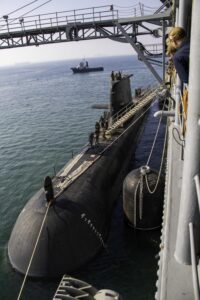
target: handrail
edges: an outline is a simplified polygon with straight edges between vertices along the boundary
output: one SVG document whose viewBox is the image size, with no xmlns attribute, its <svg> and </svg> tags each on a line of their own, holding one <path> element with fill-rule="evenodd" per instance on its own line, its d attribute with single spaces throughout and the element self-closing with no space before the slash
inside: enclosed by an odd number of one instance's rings
<svg viewBox="0 0 200 300">
<path fill-rule="evenodd" d="M 191 256 L 192 268 L 193 286 L 194 290 L 194 294 L 195 300 L 200 300 L 200 293 L 199 282 L 197 266 L 196 257 L 195 243 L 194 236 L 193 227 L 193 223 L 189 223 L 189 228 L 190 244 Z M 199 176 L 197 173 L 194 177 L 195 184 L 196 188 L 198 204 L 199 208 L 199 213 L 200 211 L 200 181 Z"/>
<path fill-rule="evenodd" d="M 38 28 L 37 27 L 39 23 L 40 29 L 44 29 L 47 25 L 51 28 L 55 23 L 59 26 L 66 25 L 66 23 L 72 23 L 76 24 L 79 22 L 83 23 L 90 22 L 103 21 L 114 20 L 118 20 L 118 18 L 132 17 L 148 15 L 150 7 L 144 5 L 139 2 L 132 10 L 132 7 L 118 9 L 118 6 L 113 5 L 109 5 L 78 9 L 61 11 L 53 13 L 34 15 L 27 15 L 28 13 L 23 14 L 15 18 L 8 18 L 8 17 L 0 19 L 0 33 L 8 33 L 13 32 L 17 30 L 23 31 L 25 30 Z M 162 7 L 160 7 L 154 14 L 160 11 Z M 144 8 L 147 9 L 147 14 L 144 9 Z"/>
<path fill-rule="evenodd" d="M 194 176 L 195 185 L 196 187 L 197 197 L 199 208 L 199 212 L 200 210 L 200 179 L 198 174 Z"/>
<path fill-rule="evenodd" d="M 136 105 L 132 102 L 130 103 L 126 106 L 122 108 L 122 109 L 112 116 L 112 119 L 113 123 L 117 121 L 118 120 L 131 109 Z"/>
<path fill-rule="evenodd" d="M 45 14 L 36 15 L 28 16 L 24 17 L 23 15 L 17 18 L 4 19 L 0 20 L 0 32 L 13 32 L 19 30 L 23 30 L 34 29 L 36 28 L 35 24 L 39 24 L 40 29 L 48 27 L 52 27 L 53 25 L 58 26 L 66 25 L 66 23 L 72 23 L 76 24 L 80 22 L 83 23 L 109 20 L 113 20 L 118 18 L 118 10 L 114 9 L 111 10 L 111 6 L 109 5 L 107 6 L 102 6 L 82 9 L 72 10 L 60 12 Z"/>
<path fill-rule="evenodd" d="M 140 101 L 135 105 L 134 105 L 132 109 L 129 109 L 128 113 L 123 113 L 123 115 L 118 118 L 118 121 L 113 122 L 108 128 L 105 133 L 105 134 L 109 135 L 112 131 L 117 129 L 119 126 L 125 122 L 131 117 L 139 110 L 143 107 L 151 100 L 156 96 L 156 92 L 158 91 L 160 87 L 154 89 L 149 92 L 147 92 L 145 96 L 140 99 Z"/>
<path fill-rule="evenodd" d="M 194 292 L 194 299 L 196 300 L 200 300 L 199 282 L 197 266 L 196 257 L 195 243 L 194 238 L 193 225 L 194 224 L 190 222 L 189 224 L 189 228 L 190 244 L 191 257 L 192 267 L 193 284 Z"/>
<path fill-rule="evenodd" d="M 113 123 L 117 122 L 117 121 L 129 111 L 133 108 L 134 108 L 136 103 L 137 103 L 139 102 L 134 103 L 132 102 L 130 103 L 126 106 L 124 107 L 119 111 L 115 114 L 114 114 L 112 118 L 113 118 Z M 151 93 L 151 90 L 147 90 L 142 96 L 142 97 L 137 100 L 141 101 L 144 100 L 146 97 L 147 96 Z"/>
</svg>

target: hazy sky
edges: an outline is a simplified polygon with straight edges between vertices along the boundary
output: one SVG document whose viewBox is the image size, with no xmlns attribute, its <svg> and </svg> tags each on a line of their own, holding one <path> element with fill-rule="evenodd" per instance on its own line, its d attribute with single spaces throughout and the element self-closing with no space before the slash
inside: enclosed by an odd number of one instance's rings
<svg viewBox="0 0 200 300">
<path fill-rule="evenodd" d="M 77 58 L 81 59 L 84 57 L 95 57 L 102 56 L 123 55 L 132 54 L 133 50 L 131 46 L 127 44 L 112 41 L 108 39 L 101 39 L 103 40 L 84 41 L 76 42 L 60 43 L 52 45 L 45 45 L 37 47 L 26 47 L 15 49 L 10 49 L 0 50 L 0 66 L 3 66 L 11 64 L 27 62 L 39 62 L 44 61 L 70 59 Z M 140 2 L 139 1 L 131 0 L 112 0 L 112 2 L 108 2 L 107 0 L 69 0 L 71 1 L 63 0 L 51 0 L 50 2 L 34 11 L 29 14 L 35 15 L 43 13 L 57 12 L 62 11 L 75 9 L 109 5 L 113 4 L 117 9 L 121 10 L 124 14 L 127 12 L 130 17 L 130 10 L 134 8 L 132 7 Z M 10 13 L 19 8 L 34 1 L 34 0 L 10 0 L 5 1 L 0 1 L 0 17 L 10 14 L 8 18 L 15 18 L 31 10 L 44 3 L 49 0 L 38 0 L 23 9 L 11 14 Z M 159 7 L 162 3 L 158 0 L 143 0 L 142 3 L 150 8 Z M 149 42 L 147 38 L 147 44 Z"/>
</svg>

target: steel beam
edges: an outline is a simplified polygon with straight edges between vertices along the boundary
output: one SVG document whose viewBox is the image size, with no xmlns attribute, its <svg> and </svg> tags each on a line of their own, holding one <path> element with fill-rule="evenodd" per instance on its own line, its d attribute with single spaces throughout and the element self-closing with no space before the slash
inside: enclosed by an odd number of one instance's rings
<svg viewBox="0 0 200 300">
<path fill-rule="evenodd" d="M 116 22 L 116 25 L 118 29 L 122 32 L 126 39 L 131 45 L 136 52 L 145 64 L 147 67 L 151 72 L 155 78 L 159 83 L 162 83 L 162 78 L 160 76 L 150 63 L 142 52 L 139 48 L 134 42 L 124 29 L 121 24 L 120 24 Z"/>
<path fill-rule="evenodd" d="M 116 27 L 116 22 L 120 23 L 130 37 L 141 35 L 151 34 L 152 29 L 142 23 L 161 26 L 163 21 L 171 22 L 171 18 L 170 9 L 167 10 L 161 13 L 144 16 L 135 16 L 128 18 L 119 18 L 117 10 L 110 11 L 110 6 L 106 6 L 102 7 L 99 7 L 63 12 L 39 15 L 35 16 L 28 16 L 21 19 L 16 18 L 7 20 L 0 20 L 0 49 L 12 48 L 37 45 L 66 42 L 95 39 L 100 39 L 106 37 L 113 39 L 117 39 L 124 42 L 122 33 L 121 35 Z M 139 33 L 138 29 L 139 25 L 141 29 Z"/>
<path fill-rule="evenodd" d="M 183 27 L 186 31 L 187 32 L 188 27 L 187 20 L 188 20 L 187 16 L 190 15 L 191 15 L 191 0 L 180 0 L 179 3 L 179 18 L 178 22 L 180 27 Z"/>
</svg>

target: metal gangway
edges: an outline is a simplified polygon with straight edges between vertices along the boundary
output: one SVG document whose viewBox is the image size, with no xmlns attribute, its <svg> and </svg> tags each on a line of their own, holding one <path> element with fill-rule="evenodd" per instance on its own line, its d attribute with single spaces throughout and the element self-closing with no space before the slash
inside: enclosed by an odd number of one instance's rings
<svg viewBox="0 0 200 300">
<path fill-rule="evenodd" d="M 105 133 L 105 135 L 109 136 L 110 135 L 116 131 L 116 130 L 122 126 L 135 115 L 144 107 L 152 101 L 157 95 L 160 89 L 160 86 L 159 88 L 155 88 L 148 91 L 139 99 L 137 103 L 131 102 L 133 103 L 129 104 L 116 114 L 114 115 L 112 119 L 112 123 L 108 128 Z"/>
</svg>

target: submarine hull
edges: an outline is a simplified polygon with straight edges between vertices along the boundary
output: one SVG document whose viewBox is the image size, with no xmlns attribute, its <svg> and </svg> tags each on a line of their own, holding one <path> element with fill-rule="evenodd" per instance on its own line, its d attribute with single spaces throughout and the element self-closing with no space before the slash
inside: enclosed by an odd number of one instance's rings
<svg viewBox="0 0 200 300">
<path fill-rule="evenodd" d="M 79 268 L 94 257 L 102 247 L 108 233 L 113 205 L 122 187 L 122 182 L 128 171 L 128 166 L 135 147 L 140 127 L 144 117 L 142 117 L 135 125 L 126 132 L 103 153 L 96 162 L 74 181 L 56 200 L 54 204 L 50 207 L 31 265 L 29 272 L 29 276 L 36 277 L 55 277 L 67 272 L 71 272 Z M 46 210 L 46 202 L 44 190 L 40 189 L 28 202 L 19 216 L 12 232 L 8 245 L 8 254 L 12 267 L 24 275 L 27 269 Z M 82 160 L 87 159 L 94 156 L 95 147 L 87 150 L 82 157 Z"/>
<path fill-rule="evenodd" d="M 130 83 L 130 76 L 122 76 L 113 76 L 111 87 L 110 110 L 101 117 L 101 126 L 97 121 L 95 128 L 95 145 L 92 138 L 89 145 L 80 153 L 67 163 L 52 181 L 46 177 L 44 188 L 39 190 L 28 202 L 20 214 L 13 229 L 8 245 L 8 254 L 12 267 L 24 275 L 31 260 L 31 264 L 27 275 L 34 277 L 54 277 L 75 271 L 92 259 L 103 248 L 108 233 L 114 204 L 121 189 L 123 181 L 128 171 L 129 163 L 134 151 L 141 126 L 145 118 L 144 111 L 150 103 L 141 107 L 132 115 L 122 123 L 111 133 L 105 131 L 110 122 L 114 122 L 115 112 L 125 108 L 125 113 L 128 104 L 136 105 L 132 102 Z M 45 221 L 43 222 L 47 208 L 47 202 L 54 196 L 54 202 L 49 208 Z M 47 191 L 49 185 L 51 191 Z M 41 224 L 44 224 L 41 231 Z M 41 234 L 38 240 L 39 231 Z"/>
</svg>

